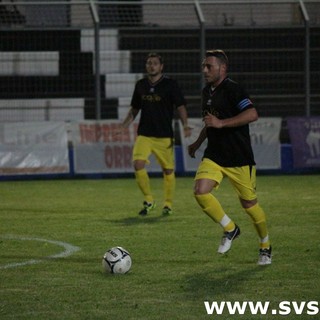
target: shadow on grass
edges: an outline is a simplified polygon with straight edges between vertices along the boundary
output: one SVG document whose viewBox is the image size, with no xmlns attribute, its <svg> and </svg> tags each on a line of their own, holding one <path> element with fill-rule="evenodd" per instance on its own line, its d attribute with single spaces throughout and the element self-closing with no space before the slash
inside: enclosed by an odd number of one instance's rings
<svg viewBox="0 0 320 320">
<path fill-rule="evenodd" d="M 247 286 L 247 282 L 256 277 L 257 273 L 260 273 L 267 269 L 264 268 L 266 267 L 254 266 L 237 271 L 231 270 L 235 268 L 231 268 L 225 267 L 213 268 L 205 272 L 196 272 L 191 275 L 186 275 L 183 287 L 186 291 L 188 297 L 192 299 L 199 300 L 199 298 L 204 299 L 207 297 L 217 298 L 217 296 L 221 295 L 226 297 L 238 294 L 243 292 Z"/>
<path fill-rule="evenodd" d="M 152 224 L 161 222 L 172 222 L 173 220 L 168 217 L 164 216 L 160 215 L 162 216 L 157 216 L 139 217 L 141 216 L 133 217 L 128 217 L 121 219 L 108 219 L 109 222 L 114 223 L 125 226 L 132 226 L 140 224 Z"/>
</svg>

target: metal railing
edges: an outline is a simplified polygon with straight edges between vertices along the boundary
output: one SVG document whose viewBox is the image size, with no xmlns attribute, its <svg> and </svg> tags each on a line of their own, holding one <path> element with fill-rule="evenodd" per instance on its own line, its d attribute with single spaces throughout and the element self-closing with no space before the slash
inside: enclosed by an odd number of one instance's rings
<svg viewBox="0 0 320 320">
<path fill-rule="evenodd" d="M 38 47 L 43 51 L 59 51 L 59 75 L 55 78 L 49 75 L 35 77 L 24 70 L 14 54 L 9 62 L 3 58 L 2 65 L 8 67 L 12 61 L 13 68 L 6 72 L 0 70 L 1 99 L 28 98 L 84 97 L 91 117 L 98 119 L 105 118 L 105 111 L 112 103 L 113 99 L 120 100 L 130 96 L 129 91 L 117 93 L 117 87 L 132 86 L 132 83 L 118 82 L 116 75 L 144 73 L 143 57 L 148 51 L 159 50 L 166 58 L 167 73 L 180 79 L 190 100 L 197 100 L 203 81 L 200 71 L 200 64 L 206 48 L 217 46 L 225 46 L 235 63 L 232 71 L 236 78 L 243 78 L 250 88 L 258 83 L 263 83 L 254 95 L 259 103 L 268 95 L 274 99 L 269 104 L 292 96 L 296 103 L 303 95 L 304 115 L 308 116 L 317 113 L 320 97 L 314 84 L 320 77 L 320 68 L 312 68 L 312 56 L 319 55 L 320 47 L 314 39 L 319 39 L 320 18 L 320 4 L 318 0 L 293 0 L 289 1 L 273 0 L 246 1 L 228 0 L 213 0 L 111 1 L 76 0 L 72 1 L 0 1 L 0 52 L 36 51 Z M 282 37 L 283 30 L 299 33 L 303 39 L 303 47 L 297 37 L 292 40 Z M 47 38 L 42 36 L 43 45 L 38 43 L 31 33 L 47 30 Z M 107 51 L 114 53 L 117 58 L 111 61 L 107 67 L 103 56 Z M 128 52 L 128 67 L 124 72 L 121 64 L 125 63 L 119 55 L 124 52 Z M 264 36 L 267 30 L 271 30 L 273 40 L 267 38 L 262 46 L 259 33 Z M 283 92 L 277 90 L 271 81 L 278 82 L 277 76 L 281 79 L 281 84 L 285 86 Z M 269 61 L 263 60 L 268 52 L 279 52 Z M 300 53 L 304 56 L 302 67 L 290 62 L 291 58 L 300 63 Z M 117 71 L 108 71 L 113 62 L 120 63 Z M 115 31 L 107 41 L 106 30 Z M 80 46 L 73 37 L 78 36 L 80 31 Z M 288 53 L 288 59 L 281 57 L 285 49 Z M 36 65 L 37 61 L 28 61 L 29 65 Z M 264 92 L 264 87 L 269 88 L 270 94 Z M 116 79 L 112 84 L 107 83 L 111 78 Z M 31 37 L 22 42 L 20 37 Z M 254 71 L 254 62 L 260 70 Z M 272 68 L 267 65 L 271 60 Z M 88 30 L 89 37 L 83 30 Z M 268 46 L 268 41 L 275 42 Z M 113 41 L 117 43 L 112 48 Z M 304 89 L 300 90 L 302 82 Z"/>
</svg>

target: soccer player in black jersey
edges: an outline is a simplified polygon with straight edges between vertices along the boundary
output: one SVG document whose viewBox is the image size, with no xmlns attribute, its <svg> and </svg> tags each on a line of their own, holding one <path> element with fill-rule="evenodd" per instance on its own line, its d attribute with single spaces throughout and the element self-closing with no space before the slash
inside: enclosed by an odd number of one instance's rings
<svg viewBox="0 0 320 320">
<path fill-rule="evenodd" d="M 127 128 L 141 111 L 137 135 L 133 151 L 133 161 L 136 180 L 138 185 L 144 196 L 143 207 L 139 213 L 143 217 L 156 207 L 150 184 L 149 176 L 145 168 L 149 161 L 149 157 L 153 153 L 161 166 L 163 171 L 164 183 L 164 201 L 162 211 L 163 216 L 172 214 L 172 207 L 175 184 L 174 161 L 174 142 L 173 121 L 175 108 L 176 109 L 182 122 L 185 136 L 190 136 L 191 130 L 188 126 L 186 103 L 184 96 L 176 81 L 164 75 L 163 70 L 164 64 L 161 56 L 156 53 L 150 53 L 147 58 L 146 65 L 147 77 L 139 80 L 136 84 L 131 101 L 131 107 L 127 116 L 122 123 L 122 128 Z"/>
<path fill-rule="evenodd" d="M 203 74 L 207 83 L 202 92 L 202 108 L 204 127 L 195 142 L 188 147 L 189 155 L 194 158 L 196 151 L 205 139 L 207 139 L 207 146 L 196 174 L 194 192 L 196 200 L 205 213 L 223 228 L 224 232 L 218 252 L 222 254 L 228 252 L 231 247 L 232 241 L 240 235 L 240 229 L 225 212 L 216 197 L 211 193 L 213 189 L 218 188 L 224 177 L 228 177 L 238 196 L 242 207 L 252 220 L 259 237 L 259 265 L 266 265 L 271 264 L 271 247 L 266 222 L 266 216 L 257 199 L 256 190 L 256 177 L 255 162 L 250 139 L 249 128 L 249 123 L 258 120 L 258 115 L 248 95 L 239 84 L 231 80 L 227 75 L 228 59 L 223 50 L 213 50 L 207 51 L 202 66 Z"/>
</svg>

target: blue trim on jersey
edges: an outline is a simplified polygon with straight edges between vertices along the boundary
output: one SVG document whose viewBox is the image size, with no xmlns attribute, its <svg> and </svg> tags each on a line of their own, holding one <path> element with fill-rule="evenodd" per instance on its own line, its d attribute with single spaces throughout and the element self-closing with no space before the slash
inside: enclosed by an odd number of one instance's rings
<svg viewBox="0 0 320 320">
<path fill-rule="evenodd" d="M 250 105 L 252 105 L 252 103 L 250 99 L 248 98 L 242 100 L 238 103 L 237 107 L 241 110 L 242 110 Z"/>
</svg>

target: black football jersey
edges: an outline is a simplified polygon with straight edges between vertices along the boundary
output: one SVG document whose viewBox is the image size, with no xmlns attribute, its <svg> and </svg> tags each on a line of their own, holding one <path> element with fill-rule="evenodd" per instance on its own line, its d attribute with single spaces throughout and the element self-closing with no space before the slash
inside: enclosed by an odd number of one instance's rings
<svg viewBox="0 0 320 320">
<path fill-rule="evenodd" d="M 250 138 L 249 124 L 242 126 L 218 129 L 209 127 L 206 129 L 208 142 L 207 147 L 204 153 L 204 157 L 208 158 L 224 167 L 235 167 L 255 164 Z M 240 113 L 249 108 L 254 108 L 248 95 L 240 85 L 227 77 L 224 81 L 213 90 L 209 84 L 202 90 L 202 112 L 203 116 L 208 112 L 220 119 L 224 119 L 236 116 Z"/>
<path fill-rule="evenodd" d="M 162 76 L 156 83 L 152 83 L 146 78 L 141 79 L 136 83 L 131 102 L 131 106 L 135 109 L 141 110 L 140 120 L 138 128 L 138 135 L 142 135 L 150 137 L 168 137 L 173 138 L 174 135 L 173 130 L 173 120 L 175 108 L 187 104 L 181 90 L 175 80 L 164 76 Z"/>
</svg>

